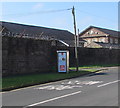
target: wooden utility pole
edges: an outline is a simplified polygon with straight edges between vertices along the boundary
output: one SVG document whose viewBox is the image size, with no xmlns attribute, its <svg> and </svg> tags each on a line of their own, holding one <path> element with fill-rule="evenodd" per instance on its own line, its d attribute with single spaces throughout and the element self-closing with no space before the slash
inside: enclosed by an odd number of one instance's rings
<svg viewBox="0 0 120 108">
<path fill-rule="evenodd" d="M 75 45 L 75 53 L 76 65 L 76 70 L 78 73 L 78 57 L 77 44 L 77 39 L 76 26 L 75 13 L 75 9 L 73 5 L 72 11 L 74 23 L 74 29 L 75 35 L 74 33 Z"/>
<path fill-rule="evenodd" d="M 77 47 L 79 47 L 79 28 L 78 30 L 77 41 Z"/>
<path fill-rule="evenodd" d="M 1 34 L 5 28 L 2 28 L 0 31 Z"/>
</svg>

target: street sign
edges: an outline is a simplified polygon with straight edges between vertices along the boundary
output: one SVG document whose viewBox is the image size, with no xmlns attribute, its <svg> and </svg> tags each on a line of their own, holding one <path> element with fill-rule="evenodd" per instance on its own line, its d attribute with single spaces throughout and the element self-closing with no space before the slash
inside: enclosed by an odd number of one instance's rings
<svg viewBox="0 0 120 108">
<path fill-rule="evenodd" d="M 69 51 L 61 50 L 59 51 L 57 51 L 58 63 L 58 72 L 68 72 L 69 70 Z"/>
</svg>

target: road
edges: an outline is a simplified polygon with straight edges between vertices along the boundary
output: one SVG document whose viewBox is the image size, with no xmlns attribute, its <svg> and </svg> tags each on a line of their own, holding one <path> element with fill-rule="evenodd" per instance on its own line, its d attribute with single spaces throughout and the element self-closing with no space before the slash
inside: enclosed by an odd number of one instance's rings
<svg viewBox="0 0 120 108">
<path fill-rule="evenodd" d="M 118 82 L 120 81 L 118 78 L 118 67 L 110 67 L 112 68 L 107 68 L 107 70 L 104 70 L 96 73 L 76 78 L 59 81 L 45 84 L 29 87 L 15 90 L 7 92 L 2 93 L 2 102 L 3 106 L 21 106 L 21 108 L 29 108 L 35 106 L 118 106 Z"/>
</svg>

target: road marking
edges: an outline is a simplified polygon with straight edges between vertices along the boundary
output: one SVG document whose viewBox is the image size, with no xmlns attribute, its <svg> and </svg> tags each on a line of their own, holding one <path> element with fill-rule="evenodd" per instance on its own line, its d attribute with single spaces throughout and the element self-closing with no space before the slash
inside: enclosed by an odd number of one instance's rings
<svg viewBox="0 0 120 108">
<path fill-rule="evenodd" d="M 102 83 L 103 81 L 80 81 L 80 80 L 68 80 L 68 81 L 64 81 L 60 85 L 46 85 L 46 86 L 40 86 L 41 87 L 33 88 L 38 90 L 68 90 L 69 89 L 79 88 L 82 87 L 83 85 L 95 85 L 95 84 Z M 81 86 L 82 85 L 82 86 Z"/>
<path fill-rule="evenodd" d="M 96 87 L 101 87 L 111 84 L 115 83 L 120 81 L 120 80 L 116 80 L 116 81 L 109 82 L 98 86 Z"/>
<path fill-rule="evenodd" d="M 104 82 L 102 81 L 84 81 L 76 80 L 72 80 L 74 81 L 70 81 L 62 82 L 62 84 L 67 85 L 92 85 Z"/>
<path fill-rule="evenodd" d="M 79 88 L 83 86 L 76 86 L 64 85 L 47 85 L 49 86 L 45 86 L 36 88 L 34 89 L 43 90 L 45 89 L 46 90 L 66 90 L 75 88 Z"/>
<path fill-rule="evenodd" d="M 74 95 L 81 93 L 81 91 L 77 91 L 77 92 L 72 93 L 61 96 L 53 98 L 39 102 L 29 105 L 25 107 L 23 108 L 25 108 L 38 105 L 52 101 L 66 97 Z"/>
</svg>

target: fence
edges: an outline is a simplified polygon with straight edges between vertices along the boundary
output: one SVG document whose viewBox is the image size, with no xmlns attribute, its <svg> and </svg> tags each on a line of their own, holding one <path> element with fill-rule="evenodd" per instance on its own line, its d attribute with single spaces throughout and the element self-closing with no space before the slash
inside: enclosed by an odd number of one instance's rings
<svg viewBox="0 0 120 108">
<path fill-rule="evenodd" d="M 4 36 L 7 37 L 5 36 L 10 37 L 22 38 L 20 37 L 24 38 L 28 38 L 40 40 L 54 40 L 54 36 L 52 35 L 44 35 L 44 32 L 43 32 L 39 34 L 24 34 L 24 30 L 23 33 L 14 33 L 9 31 L 3 32 L 1 32 L 5 29 L 4 28 L 0 31 L 2 35 L 3 38 Z"/>
</svg>

